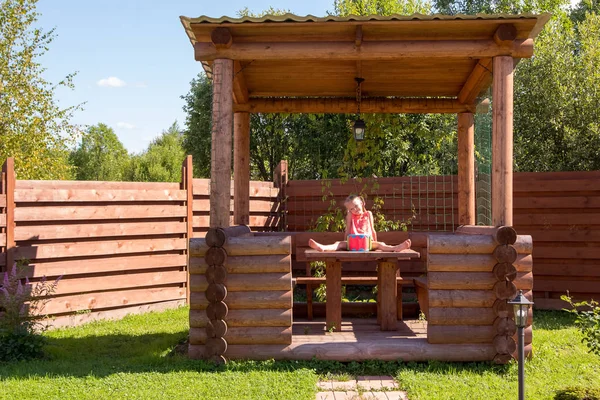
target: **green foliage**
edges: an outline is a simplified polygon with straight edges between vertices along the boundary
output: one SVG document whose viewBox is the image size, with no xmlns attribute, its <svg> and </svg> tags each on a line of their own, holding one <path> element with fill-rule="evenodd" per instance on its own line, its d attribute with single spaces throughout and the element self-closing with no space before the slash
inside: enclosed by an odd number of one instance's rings
<svg viewBox="0 0 600 400">
<path fill-rule="evenodd" d="M 415 0 L 334 0 L 334 14 L 339 16 L 358 15 L 389 15 L 393 14 L 410 15 L 414 13 L 429 14 L 431 11 L 431 4 L 429 1 Z"/>
<path fill-rule="evenodd" d="M 15 263 L 10 271 L 4 273 L 2 283 L 0 287 L 0 326 L 0 361 L 8 361 L 23 360 L 40 357 L 43 353 L 44 338 L 39 334 L 46 328 L 42 321 L 46 318 L 42 313 L 49 296 L 55 292 L 60 277 L 52 283 L 47 282 L 44 277 L 41 281 L 35 284 L 30 283 L 25 273 L 25 263 Z"/>
<path fill-rule="evenodd" d="M 600 356 L 600 305 L 596 300 L 591 300 L 589 303 L 585 301 L 579 302 L 573 302 L 572 298 L 568 295 L 561 295 L 561 299 L 569 303 L 572 308 L 565 311 L 567 311 L 576 315 L 575 323 L 579 328 L 583 336 L 582 339 L 582 343 L 586 343 L 589 352 Z M 586 308 L 585 310 L 581 310 L 581 308 Z"/>
<path fill-rule="evenodd" d="M 183 141 L 183 147 L 186 154 L 191 154 L 193 159 L 194 176 L 206 178 L 210 176 L 211 166 L 211 129 L 212 123 L 211 119 L 212 107 L 212 84 L 204 74 L 200 74 L 190 82 L 190 92 L 184 96 L 181 97 L 185 103 L 183 110 L 187 113 Z"/>
<path fill-rule="evenodd" d="M 122 181 L 125 175 L 125 171 L 129 162 L 129 156 L 127 151 L 114 132 L 113 129 L 102 123 L 97 124 L 99 125 L 89 127 L 83 136 L 80 145 L 70 154 L 70 161 L 76 168 L 76 179 L 81 180 L 110 181 Z"/>
<path fill-rule="evenodd" d="M 177 182 L 181 181 L 181 174 L 182 166 L 185 156 L 185 151 L 183 147 L 183 136 L 176 122 L 166 131 L 163 131 L 163 133 L 151 143 L 146 151 L 138 155 L 133 156 L 126 174 L 126 179 L 132 181 L 157 182 Z"/>
<path fill-rule="evenodd" d="M 74 112 L 81 108 L 78 106 L 62 109 L 58 105 L 54 97 L 56 87 L 72 88 L 73 73 L 54 86 L 42 77 L 44 69 L 38 60 L 49 48 L 55 36 L 53 29 L 47 32 L 34 27 L 39 15 L 36 11 L 37 0 L 3 0 L 0 4 L 0 164 L 8 157 L 14 157 L 17 179 L 67 179 L 72 177 L 71 167 L 68 162 L 68 147 L 72 144 L 77 133 L 77 129 L 70 121 Z"/>
<path fill-rule="evenodd" d="M 554 400 L 600 400 L 600 388 L 569 387 L 569 388 L 562 390 L 558 391 L 554 397 Z"/>
</svg>

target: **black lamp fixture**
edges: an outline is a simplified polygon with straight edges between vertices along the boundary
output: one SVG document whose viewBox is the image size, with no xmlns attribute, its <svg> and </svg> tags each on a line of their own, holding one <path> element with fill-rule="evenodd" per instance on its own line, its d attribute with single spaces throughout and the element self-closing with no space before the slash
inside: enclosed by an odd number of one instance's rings
<svg viewBox="0 0 600 400">
<path fill-rule="evenodd" d="M 357 119 L 353 125 L 353 129 L 354 137 L 356 141 L 360 141 L 364 140 L 365 133 L 366 127 L 365 123 L 360 117 L 361 95 L 361 83 L 365 80 L 362 78 L 356 76 L 355 80 L 357 84 L 356 95 L 357 93 Z"/>
<path fill-rule="evenodd" d="M 517 296 L 512 300 L 507 302 L 508 304 L 512 304 L 514 308 L 515 323 L 518 329 L 518 379 L 519 393 L 518 400 L 524 400 L 524 344 L 524 329 L 527 324 L 529 309 L 534 303 L 530 301 L 523 295 L 522 290 L 519 290 Z"/>
</svg>

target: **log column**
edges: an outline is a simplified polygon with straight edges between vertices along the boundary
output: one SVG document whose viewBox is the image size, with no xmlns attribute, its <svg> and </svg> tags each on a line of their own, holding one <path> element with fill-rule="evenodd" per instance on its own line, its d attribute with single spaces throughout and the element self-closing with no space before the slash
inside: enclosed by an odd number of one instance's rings
<svg viewBox="0 0 600 400">
<path fill-rule="evenodd" d="M 250 212 L 249 201 L 250 171 L 250 113 L 235 113 L 234 116 L 234 225 L 249 225 L 249 216 Z"/>
<path fill-rule="evenodd" d="M 474 151 L 474 118 L 472 113 L 458 113 L 458 214 L 460 225 L 476 225 L 475 206 L 475 192 Z"/>
<path fill-rule="evenodd" d="M 228 227 L 230 223 L 231 173 L 231 167 L 233 112 L 233 97 L 232 93 L 233 79 L 233 60 L 227 59 L 216 59 L 212 65 L 213 77 L 213 100 L 212 123 L 211 166 L 210 221 L 210 227 Z"/>
<path fill-rule="evenodd" d="M 492 226 L 513 226 L 513 220 L 513 92 L 513 58 L 509 56 L 498 56 L 493 58 L 493 92 L 492 163 Z"/>
</svg>

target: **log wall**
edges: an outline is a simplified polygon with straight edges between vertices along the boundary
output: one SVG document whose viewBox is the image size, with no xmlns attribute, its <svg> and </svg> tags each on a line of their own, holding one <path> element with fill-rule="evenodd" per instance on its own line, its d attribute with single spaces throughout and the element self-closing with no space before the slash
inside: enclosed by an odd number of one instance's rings
<svg viewBox="0 0 600 400">
<path fill-rule="evenodd" d="M 209 229 L 205 238 L 192 239 L 190 245 L 190 339 L 189 351 L 190 357 L 211 359 L 218 362 L 224 361 L 233 352 L 236 358 L 254 358 L 263 350 L 277 345 L 284 347 L 292 343 L 292 286 L 291 263 L 291 237 L 284 234 L 262 235 L 258 233 L 245 233 L 239 226 L 225 229 L 225 239 L 214 239 L 220 235 Z"/>
<path fill-rule="evenodd" d="M 516 352 L 516 329 L 511 308 L 505 302 L 514 298 L 520 289 L 531 301 L 533 284 L 532 261 L 532 241 L 530 236 L 514 234 L 502 237 L 494 236 L 498 228 L 462 227 L 456 234 L 433 234 L 429 236 L 427 264 L 427 286 L 428 308 L 426 312 L 428 323 L 428 342 L 434 344 L 459 344 L 470 343 L 493 344 L 496 350 L 494 361 L 500 363 L 506 363 Z M 526 331 L 526 350 L 531 352 L 531 318 Z"/>
</svg>

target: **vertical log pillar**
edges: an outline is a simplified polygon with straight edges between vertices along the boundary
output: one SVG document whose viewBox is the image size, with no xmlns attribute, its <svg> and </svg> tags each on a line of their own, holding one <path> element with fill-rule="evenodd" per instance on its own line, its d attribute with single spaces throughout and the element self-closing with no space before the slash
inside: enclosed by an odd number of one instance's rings
<svg viewBox="0 0 600 400">
<path fill-rule="evenodd" d="M 341 331 L 341 307 L 342 303 L 341 294 L 342 287 L 341 282 L 341 262 L 337 261 L 328 261 L 326 267 L 326 314 L 327 318 L 326 325 L 326 330 Z"/>
<path fill-rule="evenodd" d="M 475 192 L 474 151 L 474 118 L 472 113 L 458 113 L 458 215 L 459 225 L 476 225 L 475 206 Z"/>
<path fill-rule="evenodd" d="M 513 58 L 509 56 L 498 56 L 493 58 L 493 91 L 492 164 L 492 226 L 513 226 L 513 220 L 513 92 Z"/>
<path fill-rule="evenodd" d="M 187 240 L 185 254 L 186 252 L 187 259 L 186 266 L 190 266 L 189 259 L 189 250 L 190 240 L 193 236 L 193 169 L 192 156 L 188 155 L 185 159 L 182 166 L 182 175 L 180 187 L 181 189 L 186 191 L 186 216 L 184 220 L 186 223 L 186 231 L 185 236 Z M 186 289 L 186 303 L 190 305 L 190 295 L 189 284 L 190 280 L 188 267 L 186 267 L 187 272 Z"/>
<path fill-rule="evenodd" d="M 6 256 L 6 271 L 13 267 L 12 266 L 15 260 L 14 253 L 16 244 L 14 239 L 15 223 L 15 203 L 14 199 L 16 178 L 15 179 L 14 163 L 14 159 L 10 156 L 5 162 L 2 168 L 2 182 L 1 187 L 2 193 L 6 194 L 6 204 L 5 208 L 6 222 L 5 234 L 6 238 L 6 243 L 0 243 L 0 245 L 5 246 Z"/>
<path fill-rule="evenodd" d="M 277 166 L 274 173 L 274 186 L 279 189 L 277 201 L 279 202 L 278 212 L 279 216 L 278 226 L 280 231 L 287 231 L 287 221 L 286 217 L 287 215 L 286 208 L 287 210 L 286 193 L 286 188 L 288 180 L 288 164 L 287 160 L 281 160 Z M 310 271 L 307 269 L 307 276 L 310 275 Z M 307 288 L 308 291 L 308 285 Z"/>
<path fill-rule="evenodd" d="M 210 227 L 229 227 L 230 221 L 231 175 L 233 108 L 233 97 L 232 93 L 233 79 L 233 60 L 227 59 L 216 59 L 213 64 L 213 100 L 212 123 L 211 166 L 210 221 Z"/>
<path fill-rule="evenodd" d="M 249 216 L 250 212 L 249 199 L 250 173 L 250 113 L 235 113 L 234 116 L 234 225 L 249 225 Z"/>
</svg>

